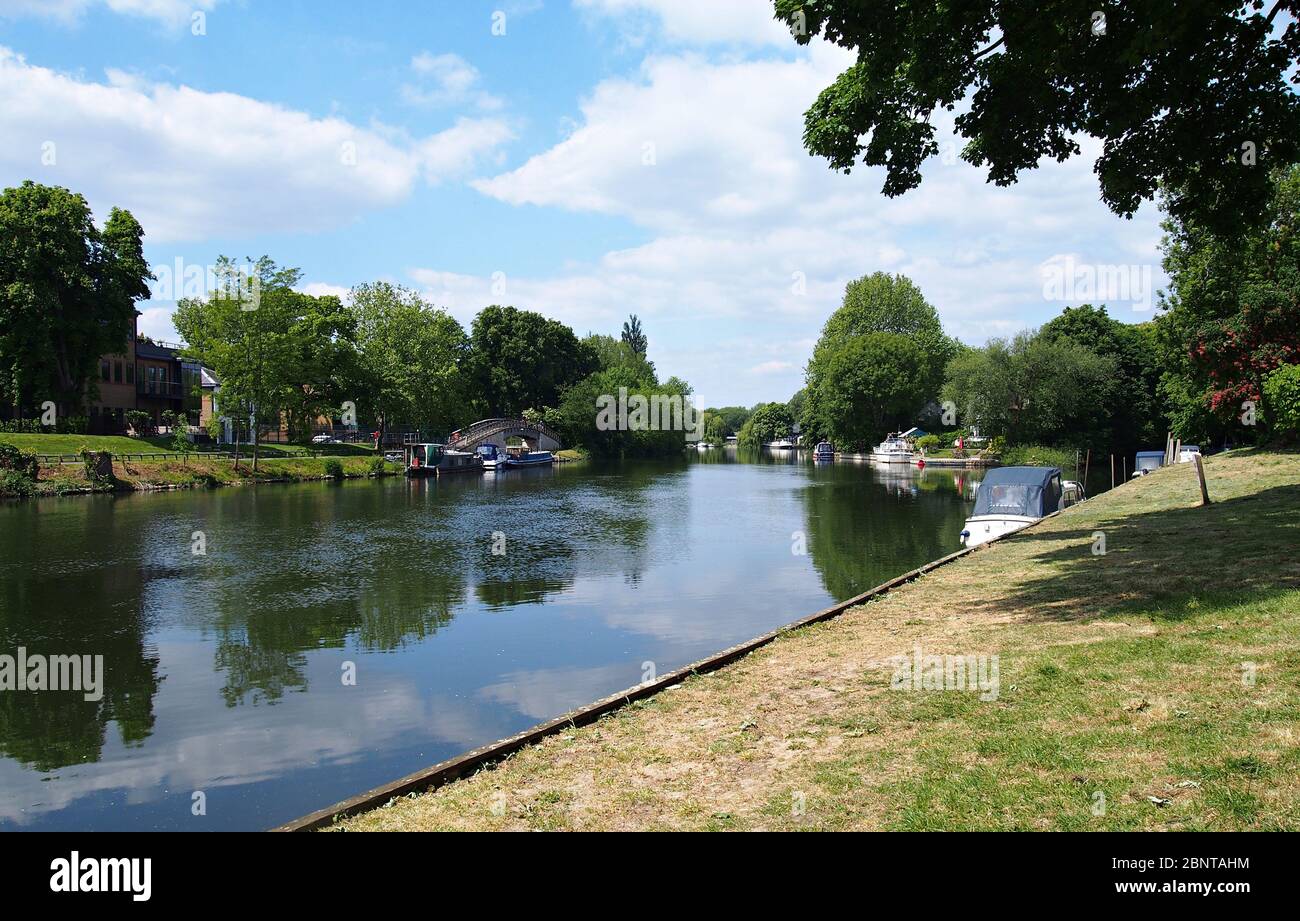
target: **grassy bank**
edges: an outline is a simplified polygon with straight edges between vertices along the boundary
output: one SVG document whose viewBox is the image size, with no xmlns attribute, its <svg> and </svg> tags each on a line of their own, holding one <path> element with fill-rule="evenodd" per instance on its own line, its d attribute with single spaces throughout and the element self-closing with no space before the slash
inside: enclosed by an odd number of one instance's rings
<svg viewBox="0 0 1300 921">
<path fill-rule="evenodd" d="M 1057 466 L 1068 476 L 1072 477 L 1076 461 L 1076 452 L 1072 449 L 1055 448 L 1039 445 L 1019 445 L 1006 447 L 1001 454 L 1001 463 L 1005 466 Z M 1097 462 L 1095 456 L 1092 461 Z"/>
<path fill-rule="evenodd" d="M 46 455 L 60 455 L 79 454 L 83 447 L 93 451 L 106 451 L 117 454 L 174 453 L 173 438 L 165 435 L 144 437 L 38 434 L 18 434 L 0 433 L 0 443 L 8 443 L 25 452 Z M 376 454 L 369 445 L 333 444 L 308 446 L 287 444 L 263 444 L 258 448 L 261 457 L 286 457 L 323 455 L 368 457 Z M 201 451 L 227 451 L 227 447 L 208 446 L 194 448 Z M 241 456 L 251 452 L 249 445 L 241 445 Z"/>
<path fill-rule="evenodd" d="M 1300 829 L 1300 661 L 1295 642 L 1300 622 L 1300 455 L 1235 453 L 1206 461 L 1213 505 L 1202 509 L 1191 465 L 1172 466 L 1083 504 L 1016 537 L 989 546 L 830 622 L 789 634 L 729 667 L 694 679 L 589 725 L 551 738 L 471 777 L 341 823 L 346 829 L 851 829 Z M 918 646 L 926 655 L 998 655 L 999 691 L 991 701 L 972 691 L 890 690 L 896 656 L 911 656 Z M 1106 554 L 1094 555 L 1098 531 L 1105 533 Z"/>
<path fill-rule="evenodd" d="M 372 467 L 372 457 L 307 457 L 262 457 L 255 473 L 251 468 L 251 459 L 242 458 L 236 469 L 229 458 L 193 458 L 188 461 L 174 460 L 113 460 L 113 482 L 91 482 L 81 464 L 43 465 L 35 487 L 37 496 L 68 495 L 83 493 L 179 488 L 204 488 L 264 482 L 289 482 L 325 479 L 333 476 L 336 463 L 345 479 L 377 475 L 378 470 Z M 401 474 L 400 464 L 384 464 L 382 476 Z"/>
</svg>

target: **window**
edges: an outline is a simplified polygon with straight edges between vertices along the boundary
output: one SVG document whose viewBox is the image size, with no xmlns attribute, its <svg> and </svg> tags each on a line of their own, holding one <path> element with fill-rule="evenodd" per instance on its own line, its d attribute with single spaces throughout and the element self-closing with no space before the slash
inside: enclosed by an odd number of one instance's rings
<svg viewBox="0 0 1300 921">
<path fill-rule="evenodd" d="M 114 382 L 119 384 L 123 382 L 123 363 L 119 361 L 114 363 Z"/>
<path fill-rule="evenodd" d="M 126 383 L 131 384 L 135 384 L 135 365 L 129 362 L 126 366 Z"/>
<path fill-rule="evenodd" d="M 101 380 L 108 383 L 110 379 L 110 362 L 106 360 L 101 360 L 100 366 Z"/>
</svg>

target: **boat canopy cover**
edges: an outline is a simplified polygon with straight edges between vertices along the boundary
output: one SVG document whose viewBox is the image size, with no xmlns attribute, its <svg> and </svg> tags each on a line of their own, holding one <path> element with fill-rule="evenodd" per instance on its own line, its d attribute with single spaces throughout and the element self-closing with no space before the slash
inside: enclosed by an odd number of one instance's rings
<svg viewBox="0 0 1300 921">
<path fill-rule="evenodd" d="M 1010 515 L 1039 518 L 1056 511 L 1060 507 L 1061 495 L 1060 469 L 1053 467 L 1020 467 L 995 468 L 989 471 L 979 486 L 972 517 Z"/>
<path fill-rule="evenodd" d="M 1136 458 L 1147 458 L 1152 457 L 1161 458 L 1165 457 L 1165 451 L 1140 451 L 1136 453 Z"/>
</svg>

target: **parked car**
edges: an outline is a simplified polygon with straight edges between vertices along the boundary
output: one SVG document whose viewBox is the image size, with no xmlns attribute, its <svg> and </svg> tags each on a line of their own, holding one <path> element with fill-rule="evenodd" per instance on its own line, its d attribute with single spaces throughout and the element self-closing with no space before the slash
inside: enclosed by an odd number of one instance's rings
<svg viewBox="0 0 1300 921">
<path fill-rule="evenodd" d="M 320 434 L 315 436 L 311 440 L 311 444 L 335 444 L 339 442 L 333 435 L 327 434 Z"/>
<path fill-rule="evenodd" d="M 384 454 L 385 461 L 393 463 L 404 463 L 405 459 L 403 452 L 397 451 L 389 451 Z"/>
</svg>

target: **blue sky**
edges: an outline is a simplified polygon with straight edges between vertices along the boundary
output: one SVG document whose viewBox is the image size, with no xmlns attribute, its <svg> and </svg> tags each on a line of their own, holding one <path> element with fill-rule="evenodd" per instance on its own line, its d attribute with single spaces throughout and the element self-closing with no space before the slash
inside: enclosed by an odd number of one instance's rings
<svg viewBox="0 0 1300 921">
<path fill-rule="evenodd" d="M 114 204 L 132 210 L 147 230 L 147 255 L 155 266 L 207 266 L 219 255 L 271 257 L 302 269 L 307 290 L 340 293 L 360 282 L 385 278 L 417 289 L 466 324 L 488 303 L 510 303 L 561 319 L 579 332 L 617 332 L 628 312 L 641 315 L 659 372 L 687 378 L 705 404 L 748 404 L 791 396 L 820 329 L 850 279 L 877 270 L 909 274 L 938 309 L 949 331 L 972 344 L 1041 323 L 1069 302 L 1106 301 L 1122 320 L 1145 320 L 1160 284 L 1158 215 L 1152 206 L 1125 222 L 1101 206 L 1091 168 L 1096 145 L 1083 138 L 1085 156 L 1039 168 L 1009 190 L 986 185 L 983 173 L 956 159 L 949 114 L 937 119 L 944 154 L 927 165 L 922 187 L 897 200 L 882 197 L 877 170 L 835 174 L 801 148 L 802 111 L 850 60 L 845 51 L 818 43 L 800 49 L 772 20 L 768 0 L 467 0 L 414 3 L 241 0 L 0 0 L 0 184 L 33 179 L 85 193 L 100 220 Z M 142 331 L 172 340 L 171 302 L 160 297 L 143 305 Z M 1075 283 L 1051 285 L 1063 269 Z M 1094 271 L 1110 281 L 1089 289 Z"/>
</svg>

